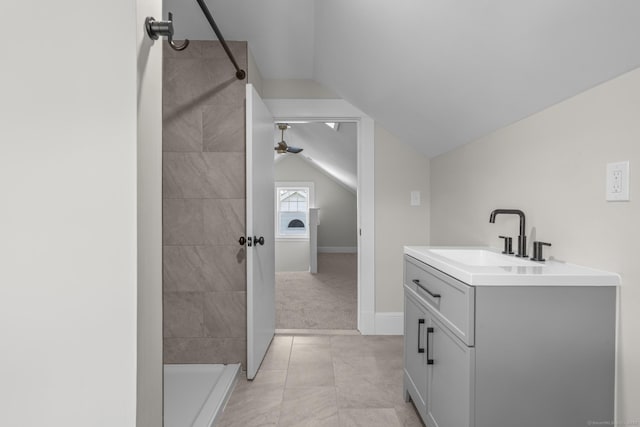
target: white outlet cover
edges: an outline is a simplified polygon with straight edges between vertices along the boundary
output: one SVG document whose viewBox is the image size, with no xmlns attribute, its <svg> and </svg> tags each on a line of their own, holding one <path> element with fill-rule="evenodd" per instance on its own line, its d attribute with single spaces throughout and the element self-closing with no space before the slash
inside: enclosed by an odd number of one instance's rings
<svg viewBox="0 0 640 427">
<path fill-rule="evenodd" d="M 608 163 L 606 170 L 606 201 L 630 201 L 629 182 L 629 161 L 621 161 L 623 162 Z"/>
</svg>

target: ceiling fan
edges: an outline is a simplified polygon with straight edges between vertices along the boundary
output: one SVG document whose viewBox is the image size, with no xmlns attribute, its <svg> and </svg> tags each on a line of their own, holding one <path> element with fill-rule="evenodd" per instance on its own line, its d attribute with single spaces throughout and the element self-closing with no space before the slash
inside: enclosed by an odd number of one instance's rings
<svg viewBox="0 0 640 427">
<path fill-rule="evenodd" d="M 285 123 L 278 123 L 278 127 L 281 131 L 281 141 L 277 143 L 277 146 L 273 148 L 280 154 L 291 153 L 295 154 L 299 153 L 303 151 L 303 149 L 298 147 L 292 147 L 288 146 L 284 139 L 284 131 L 290 126 Z"/>
</svg>

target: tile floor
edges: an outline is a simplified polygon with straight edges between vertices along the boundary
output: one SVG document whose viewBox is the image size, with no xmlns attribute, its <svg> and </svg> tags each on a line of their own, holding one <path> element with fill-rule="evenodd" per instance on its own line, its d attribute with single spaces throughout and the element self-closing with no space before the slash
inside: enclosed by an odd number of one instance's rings
<svg viewBox="0 0 640 427">
<path fill-rule="evenodd" d="M 255 380 L 239 379 L 218 425 L 222 427 L 297 426 L 349 427 L 353 426 L 380 427 L 423 427 L 412 404 L 404 402 L 402 389 L 403 369 L 402 336 L 324 335 L 302 336 L 290 336 L 276 335 Z"/>
</svg>

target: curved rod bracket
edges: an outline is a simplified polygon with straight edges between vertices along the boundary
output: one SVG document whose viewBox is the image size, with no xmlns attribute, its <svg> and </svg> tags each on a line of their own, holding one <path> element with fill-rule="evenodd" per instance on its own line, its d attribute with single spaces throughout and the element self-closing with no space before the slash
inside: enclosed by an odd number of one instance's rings
<svg viewBox="0 0 640 427">
<path fill-rule="evenodd" d="M 177 51 L 181 51 L 187 48 L 189 44 L 189 40 L 187 39 L 180 45 L 175 44 L 173 37 L 174 32 L 173 23 L 173 14 L 169 12 L 167 21 L 157 21 L 152 17 L 147 17 L 145 21 L 145 28 L 148 35 L 151 39 L 156 40 L 161 36 L 168 37 L 168 42 L 172 49 Z"/>
</svg>

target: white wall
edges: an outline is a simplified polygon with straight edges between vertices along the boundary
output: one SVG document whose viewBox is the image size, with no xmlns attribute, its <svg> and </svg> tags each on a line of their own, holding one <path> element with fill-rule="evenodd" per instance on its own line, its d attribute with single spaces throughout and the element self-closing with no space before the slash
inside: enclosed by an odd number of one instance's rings
<svg viewBox="0 0 640 427">
<path fill-rule="evenodd" d="M 162 425 L 163 410 L 162 323 L 162 193 L 162 62 L 163 42 L 159 40 L 154 42 L 147 36 L 142 23 L 147 16 L 152 16 L 159 20 L 162 15 L 162 0 L 137 0 L 137 21 L 138 94 L 137 109 L 138 113 L 137 134 L 137 178 L 138 182 L 137 201 L 138 276 L 137 337 L 137 427 L 154 427 Z"/>
<path fill-rule="evenodd" d="M 554 244 L 544 252 L 549 257 L 619 273 L 622 277 L 620 317 L 618 388 L 618 422 L 622 425 L 640 421 L 640 341 L 637 334 L 640 329 L 640 265 L 637 258 L 640 253 L 640 208 L 637 200 L 640 195 L 640 175 L 637 168 L 640 163 L 640 68 L 456 150 L 432 159 L 431 166 L 431 243 L 437 245 L 488 245 L 499 247 L 498 234 L 517 236 L 517 219 L 504 216 L 489 224 L 488 219 L 490 211 L 496 208 L 520 208 L 526 213 L 529 242 L 540 240 Z M 629 160 L 631 164 L 631 202 L 605 202 L 605 169 L 607 162 Z"/>
<path fill-rule="evenodd" d="M 305 79 L 263 79 L 262 94 L 264 98 L 298 99 L 302 98 L 313 99 L 338 99 L 340 97 L 324 86 L 313 80 Z"/>
<path fill-rule="evenodd" d="M 309 240 L 305 239 L 299 240 L 285 240 L 277 239 L 275 245 L 275 272 L 281 272 L 304 271 L 309 271 L 310 267 L 310 251 Z"/>
<path fill-rule="evenodd" d="M 264 99 L 263 92 L 263 87 L 264 81 L 253 56 L 251 50 L 247 48 L 248 52 L 247 61 L 248 64 L 247 69 L 247 79 L 248 83 L 252 84 L 260 96 Z"/>
<path fill-rule="evenodd" d="M 0 193 L 3 197 L 0 212 L 0 334 L 3 340 L 0 355 L 0 426 L 134 426 L 136 422 L 136 27 L 136 4 L 125 0 L 104 1 L 66 0 L 59 2 L 4 2 L 4 33 L 16 35 L 15 42 L 5 44 L 0 72 Z M 96 29 L 96 22 L 117 23 L 117 31 Z M 37 30 L 51 28 L 55 22 L 54 33 Z"/>
<path fill-rule="evenodd" d="M 375 237 L 376 312 L 403 312 L 403 246 L 408 245 L 419 245 L 428 244 L 429 237 L 429 159 L 408 145 L 403 143 L 381 126 L 375 125 Z M 421 206 L 410 206 L 410 195 L 413 190 L 421 191 Z"/>
</svg>

